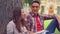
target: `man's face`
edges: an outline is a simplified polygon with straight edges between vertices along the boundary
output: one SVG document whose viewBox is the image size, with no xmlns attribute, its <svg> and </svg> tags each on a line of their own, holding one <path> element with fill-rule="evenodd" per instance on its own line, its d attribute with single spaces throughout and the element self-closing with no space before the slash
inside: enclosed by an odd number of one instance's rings
<svg viewBox="0 0 60 34">
<path fill-rule="evenodd" d="M 31 9 L 34 14 L 37 14 L 40 8 L 40 5 L 38 3 L 34 3 L 31 5 Z"/>
</svg>

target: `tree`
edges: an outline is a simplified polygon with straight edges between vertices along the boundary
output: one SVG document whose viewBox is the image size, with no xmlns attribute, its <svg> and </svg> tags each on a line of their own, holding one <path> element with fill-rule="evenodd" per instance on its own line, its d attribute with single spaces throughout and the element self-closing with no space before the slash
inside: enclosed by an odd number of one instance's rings
<svg viewBox="0 0 60 34">
<path fill-rule="evenodd" d="M 11 21 L 13 15 L 12 11 L 13 13 L 12 9 L 13 11 L 14 7 L 19 6 L 19 7 L 23 7 L 22 2 L 22 0 L 0 0 L 0 34 L 6 34 L 6 28 L 9 21 Z"/>
</svg>

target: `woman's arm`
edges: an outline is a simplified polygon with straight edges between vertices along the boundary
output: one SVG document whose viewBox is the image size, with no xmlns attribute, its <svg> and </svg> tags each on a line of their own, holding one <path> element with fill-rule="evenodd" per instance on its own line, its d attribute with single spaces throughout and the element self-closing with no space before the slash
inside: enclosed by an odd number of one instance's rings
<svg viewBox="0 0 60 34">
<path fill-rule="evenodd" d="M 10 21 L 7 26 L 7 34 L 13 34 L 13 25 Z"/>
</svg>

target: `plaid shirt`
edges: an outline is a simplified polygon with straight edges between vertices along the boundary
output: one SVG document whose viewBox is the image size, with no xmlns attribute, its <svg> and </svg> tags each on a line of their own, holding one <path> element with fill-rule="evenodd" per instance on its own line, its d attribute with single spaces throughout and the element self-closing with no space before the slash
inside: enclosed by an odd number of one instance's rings
<svg viewBox="0 0 60 34">
<path fill-rule="evenodd" d="M 30 29 L 30 31 L 36 32 L 36 28 L 35 24 L 36 22 L 36 18 L 35 20 L 36 15 L 35 15 L 31 12 L 28 14 L 26 14 L 26 19 L 28 26 Z M 37 14 L 38 16 L 38 18 L 41 23 L 40 23 L 43 29 L 44 29 L 44 20 L 53 19 L 56 17 L 53 15 L 44 15 L 46 14 L 42 15 Z"/>
</svg>

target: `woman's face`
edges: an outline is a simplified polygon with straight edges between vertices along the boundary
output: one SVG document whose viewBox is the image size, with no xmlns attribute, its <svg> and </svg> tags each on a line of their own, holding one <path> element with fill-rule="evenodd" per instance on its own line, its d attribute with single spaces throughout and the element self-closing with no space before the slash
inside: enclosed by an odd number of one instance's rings
<svg viewBox="0 0 60 34">
<path fill-rule="evenodd" d="M 22 8 L 21 10 L 21 18 L 24 18 L 25 16 L 24 10 Z"/>
</svg>

